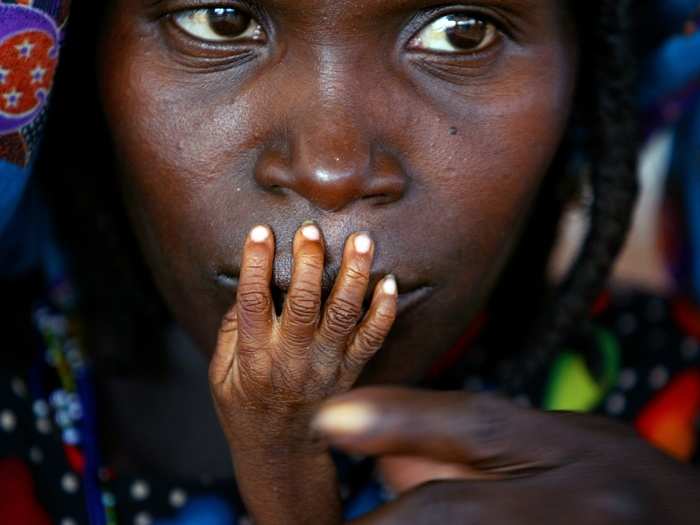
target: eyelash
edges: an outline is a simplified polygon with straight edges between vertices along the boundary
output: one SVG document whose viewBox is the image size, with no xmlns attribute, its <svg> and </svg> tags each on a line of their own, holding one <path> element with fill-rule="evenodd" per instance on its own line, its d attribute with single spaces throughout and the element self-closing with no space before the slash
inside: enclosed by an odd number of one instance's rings
<svg viewBox="0 0 700 525">
<path fill-rule="evenodd" d="M 441 18 L 451 15 L 466 16 L 493 26 L 500 37 L 514 38 L 512 27 L 503 15 L 486 11 L 486 8 L 477 8 L 473 6 L 458 6 L 454 6 L 433 8 L 416 15 L 408 26 L 412 28 L 412 35 L 406 42 L 405 47 L 423 31 Z M 172 0 L 176 5 L 160 16 L 169 20 L 174 27 L 178 25 L 173 21 L 176 14 L 189 11 L 222 8 L 235 8 L 249 14 L 260 26 L 264 34 L 268 37 L 272 34 L 270 20 L 257 3 L 244 0 L 228 1 L 214 0 L 210 1 L 200 0 L 193 5 L 192 0 Z M 218 47 L 235 45 L 250 44 L 244 40 L 238 41 L 234 40 L 218 42 L 202 40 L 188 34 L 187 37 L 191 40 L 197 41 L 201 46 Z M 467 60 L 487 53 L 492 46 L 482 50 L 447 53 L 442 55 L 451 55 L 457 59 Z M 421 53 L 426 55 L 431 53 L 430 49 Z M 179 31 L 183 34 L 182 28 L 178 26 Z M 432 54 L 441 54 L 436 52 Z"/>
</svg>

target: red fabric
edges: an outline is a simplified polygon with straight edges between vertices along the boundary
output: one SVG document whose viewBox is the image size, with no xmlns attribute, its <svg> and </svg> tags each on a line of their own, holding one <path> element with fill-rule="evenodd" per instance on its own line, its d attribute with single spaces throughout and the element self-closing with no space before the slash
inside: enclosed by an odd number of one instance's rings
<svg viewBox="0 0 700 525">
<path fill-rule="evenodd" d="M 18 459 L 13 458 L 0 460 L 0 522 L 4 525 L 50 525 L 51 521 L 37 500 L 33 480 L 31 474 L 25 463 Z"/>
<path fill-rule="evenodd" d="M 680 299 L 674 302 L 673 309 L 674 316 L 677 322 L 686 334 L 693 336 L 696 339 L 700 340 L 700 310 L 696 304 L 687 299 Z"/>
<path fill-rule="evenodd" d="M 435 362 L 429 371 L 426 377 L 429 380 L 436 379 L 450 368 L 458 363 L 463 356 L 468 352 L 472 344 L 481 332 L 487 320 L 487 316 L 482 313 L 473 320 L 467 331 L 451 349 Z"/>
<path fill-rule="evenodd" d="M 69 445 L 64 445 L 64 449 L 66 457 L 73 471 L 78 473 L 82 476 L 85 471 L 85 465 L 86 461 L 84 456 L 77 447 Z"/>
<path fill-rule="evenodd" d="M 696 426 L 700 413 L 700 369 L 694 369 L 680 374 L 672 380 L 670 384 L 647 405 L 637 418 L 636 427 L 640 434 L 650 442 L 671 455 L 682 461 L 689 461 L 695 453 L 698 447 Z"/>
</svg>

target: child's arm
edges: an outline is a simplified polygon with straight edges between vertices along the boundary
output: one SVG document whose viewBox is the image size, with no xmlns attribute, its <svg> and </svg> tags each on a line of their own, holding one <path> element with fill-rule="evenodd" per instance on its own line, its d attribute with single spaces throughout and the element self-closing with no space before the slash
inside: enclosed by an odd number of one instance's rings
<svg viewBox="0 0 700 525">
<path fill-rule="evenodd" d="M 381 346 L 393 323 L 396 313 L 397 292 L 394 277 L 387 277 L 377 285 L 367 316 L 358 324 L 369 282 L 374 245 L 366 234 L 354 234 L 347 242 L 338 279 L 321 315 L 321 288 L 325 249 L 318 227 L 305 224 L 294 239 L 294 265 L 292 281 L 281 317 L 277 319 L 270 290 L 274 253 L 274 242 L 271 231 L 265 227 L 255 228 L 246 240 L 236 303 L 222 323 L 217 348 L 210 367 L 210 382 L 218 415 L 230 446 L 238 483 L 248 509 L 257 525 L 310 523 L 322 525 L 340 523 L 342 519 L 335 470 L 327 449 L 316 440 L 310 430 L 310 419 L 320 403 L 330 397 L 350 389 L 366 363 Z"/>
</svg>

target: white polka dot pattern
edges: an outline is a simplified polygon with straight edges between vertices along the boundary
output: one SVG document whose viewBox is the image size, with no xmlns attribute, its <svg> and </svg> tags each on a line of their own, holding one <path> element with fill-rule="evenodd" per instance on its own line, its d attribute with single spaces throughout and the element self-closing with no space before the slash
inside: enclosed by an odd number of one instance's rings
<svg viewBox="0 0 700 525">
<path fill-rule="evenodd" d="M 179 508 L 182 507 L 186 504 L 187 500 L 187 495 L 185 491 L 179 488 L 175 488 L 170 492 L 169 497 L 169 504 L 175 508 Z"/>
<path fill-rule="evenodd" d="M 12 411 L 8 410 L 3 410 L 0 414 L 0 427 L 4 431 L 8 433 L 12 432 L 16 429 L 17 420 L 15 415 Z"/>
<path fill-rule="evenodd" d="M 614 394 L 609 397 L 606 403 L 606 409 L 607 413 L 613 416 L 617 416 L 621 415 L 624 411 L 626 407 L 626 401 L 625 397 L 621 394 Z"/>
<path fill-rule="evenodd" d="M 72 473 L 66 473 L 61 479 L 61 487 L 66 493 L 73 494 L 77 492 L 79 487 L 79 481 L 76 475 Z"/>
<path fill-rule="evenodd" d="M 623 369 L 620 374 L 618 383 L 620 388 L 623 390 L 628 391 L 632 389 L 636 386 L 638 378 L 635 370 L 631 369 Z"/>
<path fill-rule="evenodd" d="M 42 462 L 44 458 L 44 456 L 43 452 L 39 447 L 35 446 L 34 446 L 30 448 L 29 453 L 29 457 L 32 462 L 36 464 L 38 464 Z"/>
<path fill-rule="evenodd" d="M 150 493 L 150 489 L 149 484 L 142 480 L 135 480 L 131 486 L 130 491 L 132 498 L 137 501 L 142 501 L 148 498 Z"/>
<path fill-rule="evenodd" d="M 666 385 L 669 379 L 669 372 L 664 366 L 658 366 L 653 368 L 649 376 L 649 385 L 652 389 L 657 390 L 661 389 Z"/>
</svg>

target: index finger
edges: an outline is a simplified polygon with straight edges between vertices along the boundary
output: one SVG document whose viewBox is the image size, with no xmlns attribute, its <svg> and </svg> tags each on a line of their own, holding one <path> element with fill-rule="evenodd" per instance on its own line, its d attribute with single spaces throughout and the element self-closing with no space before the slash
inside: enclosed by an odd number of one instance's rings
<svg viewBox="0 0 700 525">
<path fill-rule="evenodd" d="M 274 307 L 270 287 L 274 255 L 274 241 L 272 233 L 269 227 L 260 225 L 253 228 L 247 237 L 245 242 L 236 301 L 239 340 L 244 349 L 250 346 L 257 347 L 270 338 L 275 317 Z"/>
</svg>

